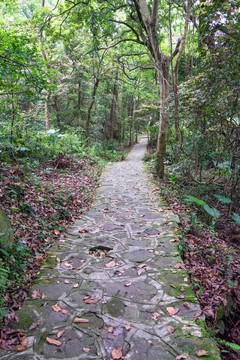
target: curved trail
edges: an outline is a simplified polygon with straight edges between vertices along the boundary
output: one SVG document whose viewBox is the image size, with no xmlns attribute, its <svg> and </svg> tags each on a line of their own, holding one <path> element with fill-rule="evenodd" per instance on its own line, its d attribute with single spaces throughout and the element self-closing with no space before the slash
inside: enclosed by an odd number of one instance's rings
<svg viewBox="0 0 240 360">
<path fill-rule="evenodd" d="M 145 151 L 147 140 L 143 139 L 132 150 L 126 161 L 115 163 L 107 167 L 102 176 L 95 203 L 83 217 L 70 227 L 66 236 L 52 247 L 49 261 L 42 267 L 40 275 L 33 285 L 30 294 L 35 290 L 40 291 L 41 299 L 28 298 L 19 314 L 20 322 L 16 327 L 26 329 L 37 320 L 41 320 L 41 324 L 34 330 L 28 332 L 28 348 L 20 353 L 7 353 L 0 350 L 0 359 L 23 360 L 64 359 L 75 360 L 79 359 L 110 360 L 114 349 L 126 360 L 172 360 L 181 354 L 185 354 L 187 359 L 199 359 L 195 352 L 199 349 L 207 350 L 209 355 L 203 359 L 220 359 L 218 350 L 212 342 L 201 334 L 201 327 L 196 324 L 194 316 L 201 310 L 191 289 L 177 249 L 177 242 L 170 241 L 177 238 L 173 230 L 177 227 L 178 218 L 154 192 L 154 186 L 141 160 Z M 56 339 L 58 332 L 65 330 L 58 340 L 59 346 L 49 344 L 45 338 Z M 171 316 L 168 311 L 177 311 Z"/>
</svg>

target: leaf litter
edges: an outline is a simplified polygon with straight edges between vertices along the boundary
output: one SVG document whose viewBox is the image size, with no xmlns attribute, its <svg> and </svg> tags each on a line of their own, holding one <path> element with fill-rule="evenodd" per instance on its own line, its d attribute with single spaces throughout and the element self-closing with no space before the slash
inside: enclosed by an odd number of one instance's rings
<svg viewBox="0 0 240 360">
<path fill-rule="evenodd" d="M 2 167 L 0 170 L 1 174 L 0 180 L 1 204 L 4 210 L 8 213 L 14 233 L 15 239 L 20 238 L 23 244 L 28 246 L 30 250 L 30 257 L 26 257 L 25 261 L 27 265 L 24 271 L 27 281 L 20 286 L 11 283 L 5 293 L 4 298 L 6 302 L 9 313 L 4 317 L 3 321 L 4 325 L 0 329 L 0 348 L 7 350 L 13 350 L 22 344 L 21 329 L 15 330 L 11 330 L 11 324 L 13 320 L 18 321 L 17 311 L 21 306 L 28 294 L 29 286 L 39 272 L 40 266 L 40 262 L 46 261 L 46 253 L 51 244 L 60 237 L 62 232 L 66 227 L 74 222 L 76 218 L 80 218 L 82 213 L 90 207 L 92 194 L 97 185 L 97 176 L 96 167 L 90 165 L 91 160 L 85 159 L 74 160 L 72 157 L 66 172 L 49 162 L 36 168 L 27 168 L 20 165 L 11 165 L 11 169 Z M 18 198 L 12 198 L 11 193 L 12 189 L 17 185 L 21 192 Z M 59 218 L 58 222 L 59 228 L 53 227 L 53 218 L 57 215 Z M 40 295 L 35 292 L 36 298 L 42 298 L 43 294 Z M 26 211 L 21 204 L 28 204 Z M 27 209 L 32 210 L 26 216 Z M 64 202 L 59 198 L 64 196 Z M 18 213 L 13 209 L 19 208 Z M 48 172 L 43 169 L 48 167 Z M 44 225 L 41 218 L 45 219 Z M 59 211 L 56 211 L 56 205 Z"/>
</svg>

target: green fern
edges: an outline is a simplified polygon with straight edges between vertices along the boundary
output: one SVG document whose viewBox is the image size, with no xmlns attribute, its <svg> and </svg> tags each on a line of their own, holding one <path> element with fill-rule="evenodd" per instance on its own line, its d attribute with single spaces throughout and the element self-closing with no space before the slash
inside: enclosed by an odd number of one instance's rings
<svg viewBox="0 0 240 360">
<path fill-rule="evenodd" d="M 234 343 L 231 343 L 221 339 L 217 338 L 216 340 L 221 344 L 225 345 L 229 347 L 235 351 L 238 352 L 240 352 L 240 346 Z"/>
</svg>

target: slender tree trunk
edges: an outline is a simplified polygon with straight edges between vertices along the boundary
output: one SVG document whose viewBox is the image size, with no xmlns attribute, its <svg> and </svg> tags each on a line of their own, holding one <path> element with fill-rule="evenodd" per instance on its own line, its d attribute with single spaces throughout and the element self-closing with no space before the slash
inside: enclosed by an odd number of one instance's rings
<svg viewBox="0 0 240 360">
<path fill-rule="evenodd" d="M 159 131 L 157 145 L 157 153 L 156 170 L 159 177 L 162 178 L 164 177 L 164 159 L 166 155 L 167 138 L 168 134 L 169 118 L 169 113 L 167 109 L 167 101 L 169 97 L 169 85 L 170 75 L 169 70 L 170 64 L 170 60 L 166 59 L 162 64 L 162 71 L 158 72 L 159 81 L 160 89 L 160 112 L 159 127 Z"/>
<path fill-rule="evenodd" d="M 116 122 L 116 109 L 118 98 L 118 85 L 119 87 L 118 80 L 118 70 L 115 77 L 113 92 L 113 95 L 111 107 L 109 124 L 110 126 L 110 131 L 109 138 L 112 139 L 114 138 L 114 129 Z"/>
<path fill-rule="evenodd" d="M 180 59 L 182 54 L 185 47 L 186 40 L 188 29 L 188 24 L 190 20 L 191 0 L 188 0 L 187 5 L 186 12 L 186 16 L 184 28 L 184 33 L 180 48 L 178 53 L 176 59 L 175 65 L 173 71 L 173 81 L 174 101 L 175 107 L 174 111 L 175 129 L 175 139 L 176 143 L 178 143 L 180 139 L 180 131 L 179 110 L 179 92 L 178 90 L 179 80 L 178 76 Z"/>
<path fill-rule="evenodd" d="M 92 93 L 91 100 L 91 101 L 88 108 L 87 117 L 85 127 L 85 136 L 87 140 L 89 137 L 90 131 L 91 113 L 95 100 L 98 87 L 99 83 L 99 79 L 97 78 L 95 81 Z"/>
<path fill-rule="evenodd" d="M 47 90 L 47 94 L 45 100 L 45 124 L 46 132 L 48 132 L 50 128 L 50 119 L 49 108 L 50 94 L 50 90 Z M 43 48 L 43 30 L 42 28 L 40 32 L 40 36 L 41 50 L 42 56 L 44 60 L 48 65 L 47 65 L 49 68 L 49 64 L 48 62 L 46 53 L 44 49 Z M 45 6 L 45 0 L 41 0 L 41 7 L 44 8 Z M 48 82 L 50 82 L 50 79 L 47 79 Z"/>
</svg>

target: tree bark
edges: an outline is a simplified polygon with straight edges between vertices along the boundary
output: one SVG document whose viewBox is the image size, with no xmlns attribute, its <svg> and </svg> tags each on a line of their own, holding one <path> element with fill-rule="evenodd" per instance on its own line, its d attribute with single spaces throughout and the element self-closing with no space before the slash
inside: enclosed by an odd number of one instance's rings
<svg viewBox="0 0 240 360">
<path fill-rule="evenodd" d="M 47 90 L 47 94 L 45 100 L 45 125 L 46 131 L 47 133 L 50 129 L 50 121 L 49 106 L 48 106 L 50 99 L 50 92 L 51 91 Z M 44 49 L 43 48 L 43 30 L 42 28 L 40 32 L 40 36 L 41 50 L 42 56 L 44 60 L 47 64 L 47 67 L 49 67 L 49 65 L 46 53 Z M 45 0 L 41 0 L 41 7 L 44 8 L 45 4 Z M 47 79 L 48 82 L 50 82 L 50 79 Z"/>
<path fill-rule="evenodd" d="M 93 91 L 92 92 L 91 101 L 88 108 L 86 123 L 85 128 L 85 136 L 87 140 L 88 140 L 90 133 L 90 127 L 91 117 L 91 113 L 95 100 L 98 87 L 99 83 L 100 80 L 97 78 L 94 83 Z"/>
<path fill-rule="evenodd" d="M 118 98 L 118 85 L 119 87 L 118 80 L 118 70 L 115 77 L 113 92 L 112 102 L 111 106 L 110 115 L 109 126 L 110 124 L 109 138 L 112 139 L 114 138 L 114 129 L 116 122 L 116 109 Z"/>
</svg>

